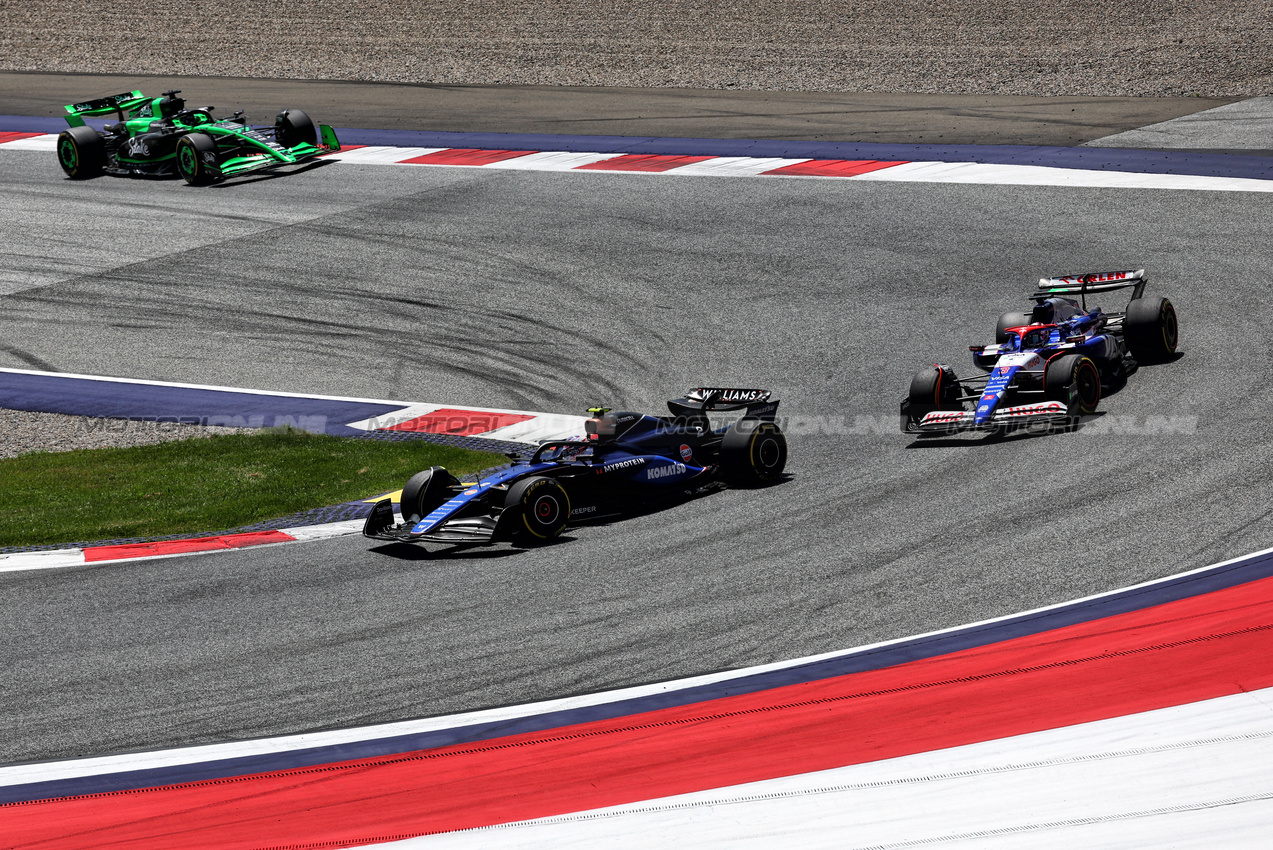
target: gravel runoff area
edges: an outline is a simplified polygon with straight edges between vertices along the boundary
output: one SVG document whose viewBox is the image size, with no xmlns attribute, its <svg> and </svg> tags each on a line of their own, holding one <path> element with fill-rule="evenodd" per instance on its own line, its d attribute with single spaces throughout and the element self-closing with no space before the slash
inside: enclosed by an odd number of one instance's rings
<svg viewBox="0 0 1273 850">
<path fill-rule="evenodd" d="M 251 429 L 157 421 L 138 421 L 87 417 L 0 409 L 0 459 L 12 458 L 35 451 L 50 452 L 147 445 L 174 440 L 247 432 Z"/>
<path fill-rule="evenodd" d="M 0 70 L 261 77 L 453 84 L 506 84 L 1062 96 L 1256 96 L 1273 94 L 1273 0 L 1016 0 L 840 0 L 755 0 L 733 3 L 692 0 L 454 0 L 354 0 L 336 5 L 278 0 L 178 2 L 174 0 L 100 0 L 88 5 L 55 0 L 0 0 Z"/>
</svg>

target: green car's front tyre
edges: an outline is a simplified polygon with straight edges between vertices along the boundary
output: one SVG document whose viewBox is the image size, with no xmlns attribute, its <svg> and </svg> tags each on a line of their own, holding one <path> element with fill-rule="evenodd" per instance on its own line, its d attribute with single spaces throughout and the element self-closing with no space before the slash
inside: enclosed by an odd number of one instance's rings
<svg viewBox="0 0 1273 850">
<path fill-rule="evenodd" d="M 181 138 L 177 143 L 176 154 L 178 172 L 189 185 L 207 185 L 222 178 L 219 166 L 219 155 L 215 143 L 211 137 L 203 133 L 192 133 Z"/>
<path fill-rule="evenodd" d="M 60 133 L 57 140 L 57 151 L 59 163 L 63 171 L 72 179 L 85 179 L 100 176 L 106 163 L 105 141 L 97 131 L 87 126 L 71 127 Z"/>
</svg>

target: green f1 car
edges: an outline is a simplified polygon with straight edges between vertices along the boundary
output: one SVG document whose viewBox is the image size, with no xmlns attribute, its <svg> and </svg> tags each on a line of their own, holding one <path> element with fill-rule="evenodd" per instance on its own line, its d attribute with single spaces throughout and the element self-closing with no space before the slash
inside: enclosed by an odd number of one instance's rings
<svg viewBox="0 0 1273 850">
<path fill-rule="evenodd" d="M 301 110 L 287 109 L 278 114 L 273 127 L 251 128 L 240 110 L 228 119 L 218 120 L 211 115 L 212 107 L 187 109 L 177 90 L 171 90 L 154 99 L 135 91 L 66 106 L 68 128 L 57 137 L 58 162 L 65 173 L 75 180 L 103 175 L 161 177 L 179 175 L 192 185 L 205 185 L 245 173 L 308 162 L 321 155 L 341 150 L 335 132 L 328 125 L 316 125 Z M 104 116 L 117 114 L 119 121 L 99 130 L 85 125 L 84 116 Z"/>
</svg>

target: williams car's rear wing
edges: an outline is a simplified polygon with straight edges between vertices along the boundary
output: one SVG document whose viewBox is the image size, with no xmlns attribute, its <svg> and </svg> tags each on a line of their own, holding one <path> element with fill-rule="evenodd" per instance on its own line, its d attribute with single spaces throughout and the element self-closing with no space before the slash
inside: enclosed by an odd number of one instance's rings
<svg viewBox="0 0 1273 850">
<path fill-rule="evenodd" d="M 70 126 L 84 126 L 83 116 L 99 116 L 117 114 L 121 121 L 125 119 L 124 111 L 135 109 L 146 103 L 149 99 L 138 90 L 65 106 L 66 120 Z"/>
<path fill-rule="evenodd" d="M 744 417 L 751 419 L 774 420 L 779 402 L 771 399 L 771 392 L 763 389 L 729 388 L 698 388 L 688 392 L 684 398 L 669 400 L 668 407 L 675 415 L 701 414 L 711 411 L 723 412 L 745 410 Z"/>
<path fill-rule="evenodd" d="M 1102 272 L 1079 275 L 1049 278 L 1040 278 L 1039 289 L 1030 296 L 1040 302 L 1054 296 L 1079 295 L 1086 310 L 1086 294 L 1106 292 L 1129 288 L 1134 288 L 1132 299 L 1140 298 L 1147 282 L 1147 276 L 1144 269 L 1126 271 Z"/>
</svg>

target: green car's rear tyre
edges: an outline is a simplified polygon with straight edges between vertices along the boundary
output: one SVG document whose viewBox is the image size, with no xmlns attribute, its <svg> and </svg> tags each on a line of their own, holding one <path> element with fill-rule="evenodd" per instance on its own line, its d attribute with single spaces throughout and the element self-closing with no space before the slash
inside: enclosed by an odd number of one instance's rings
<svg viewBox="0 0 1273 850">
<path fill-rule="evenodd" d="M 514 539 L 524 543 L 546 542 L 559 536 L 565 528 L 571 515 L 570 500 L 564 487 L 554 479 L 541 476 L 535 476 L 519 481 L 511 487 L 505 499 L 505 510 L 520 510 L 521 516 L 514 526 Z"/>
<path fill-rule="evenodd" d="M 294 109 L 285 109 L 278 114 L 275 124 L 276 130 L 276 140 L 285 147 L 291 148 L 300 143 L 305 143 L 316 146 L 318 137 L 314 123 L 303 111 Z"/>
<path fill-rule="evenodd" d="M 60 133 L 57 140 L 57 151 L 59 163 L 63 171 L 72 179 L 85 179 L 99 176 L 102 172 L 106 162 L 105 142 L 100 134 L 90 126 L 71 127 Z"/>
<path fill-rule="evenodd" d="M 197 186 L 210 184 L 221 178 L 217 148 L 211 137 L 204 133 L 192 133 L 181 138 L 177 144 L 176 151 L 178 172 L 188 184 Z"/>
</svg>

